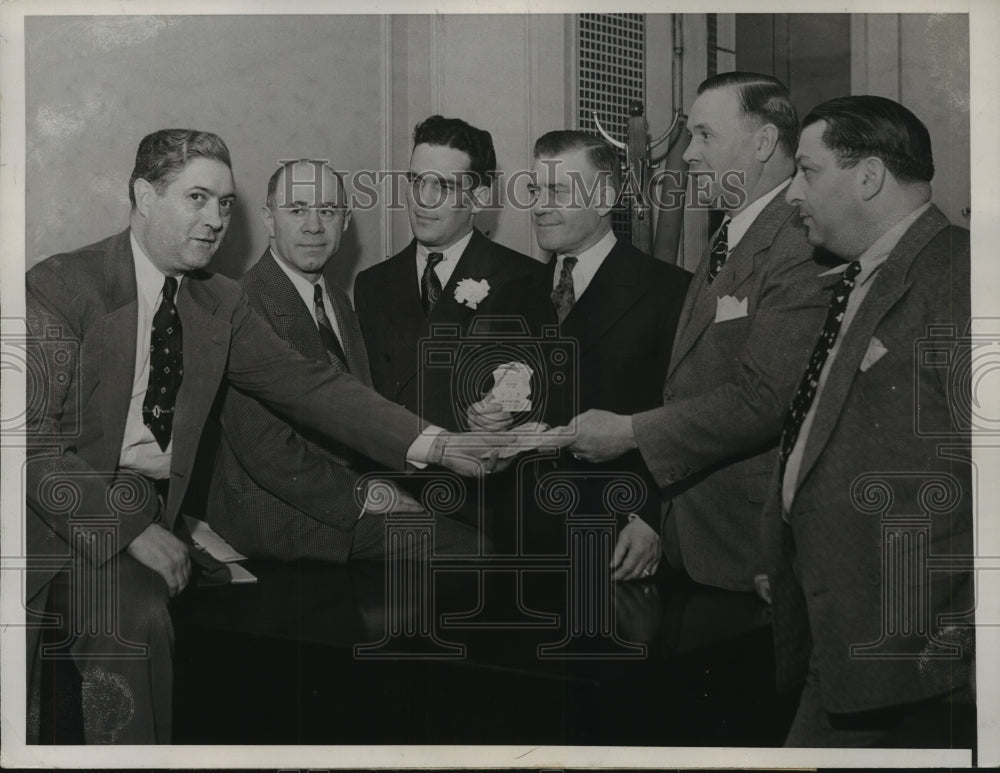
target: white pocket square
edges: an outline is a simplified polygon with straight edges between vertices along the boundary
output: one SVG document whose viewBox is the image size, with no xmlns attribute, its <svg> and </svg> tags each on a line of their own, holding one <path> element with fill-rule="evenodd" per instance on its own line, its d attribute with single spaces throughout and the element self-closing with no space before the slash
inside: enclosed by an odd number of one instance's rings
<svg viewBox="0 0 1000 773">
<path fill-rule="evenodd" d="M 729 295 L 725 295 L 717 298 L 717 307 L 714 322 L 718 323 L 748 316 L 748 297 L 740 300 L 733 296 Z"/>
<path fill-rule="evenodd" d="M 868 348 L 864 356 L 860 365 L 860 371 L 865 372 L 870 368 L 888 352 L 888 350 L 877 337 L 872 337 L 869 343 Z"/>
</svg>

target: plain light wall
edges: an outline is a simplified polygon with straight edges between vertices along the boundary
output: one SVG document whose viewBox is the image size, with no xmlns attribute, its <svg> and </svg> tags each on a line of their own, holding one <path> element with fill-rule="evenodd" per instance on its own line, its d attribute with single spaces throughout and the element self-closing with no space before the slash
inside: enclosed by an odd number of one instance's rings
<svg viewBox="0 0 1000 773">
<path fill-rule="evenodd" d="M 309 157 L 329 159 L 337 170 L 406 170 L 414 124 L 434 113 L 461 117 L 493 134 L 500 168 L 509 175 L 527 166 L 534 138 L 547 130 L 567 126 L 571 15 L 432 15 L 35 17 L 26 22 L 27 222 L 27 266 L 47 256 L 88 244 L 125 228 L 128 222 L 127 184 L 139 140 L 150 131 L 171 126 L 191 127 L 220 133 L 231 150 L 239 198 L 228 236 L 211 267 L 236 278 L 258 259 L 268 243 L 259 215 L 267 179 L 282 159 Z M 411 238 L 405 210 L 386 211 L 382 205 L 354 213 L 352 225 L 328 273 L 331 279 L 350 290 L 356 272 L 402 249 Z M 495 240 L 540 258 L 527 211 L 508 208 L 480 215 L 479 223 Z"/>
<path fill-rule="evenodd" d="M 970 227 L 965 211 L 971 205 L 970 150 L 970 101 L 969 14 L 866 14 L 852 16 L 851 36 L 852 54 L 851 90 L 855 94 L 873 94 L 897 100 L 916 114 L 927 127 L 931 137 L 936 174 L 932 181 L 933 201 L 954 224 Z"/>
<path fill-rule="evenodd" d="M 258 213 L 265 199 L 266 181 L 281 160 L 308 156 L 330 160 L 337 169 L 382 168 L 384 117 L 381 107 L 382 16 L 33 17 L 26 18 L 27 266 L 52 253 L 79 247 L 119 231 L 128 225 L 127 184 L 139 140 L 148 132 L 167 127 L 192 127 L 221 134 L 231 151 L 239 199 L 228 236 L 212 264 L 216 270 L 237 277 L 259 257 L 268 242 Z M 358 212 L 331 269 L 331 278 L 348 287 L 356 267 L 381 253 L 383 212 Z"/>
</svg>

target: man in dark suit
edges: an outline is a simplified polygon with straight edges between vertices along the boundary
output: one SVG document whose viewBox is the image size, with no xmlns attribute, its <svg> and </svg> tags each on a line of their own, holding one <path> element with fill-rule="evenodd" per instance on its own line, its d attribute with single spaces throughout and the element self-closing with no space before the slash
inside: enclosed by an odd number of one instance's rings
<svg viewBox="0 0 1000 773">
<path fill-rule="evenodd" d="M 61 653 L 71 652 L 82 677 L 84 731 L 88 742 L 146 743 L 170 741 L 173 639 L 167 601 L 185 588 L 191 575 L 190 538 L 179 515 L 204 424 L 223 378 L 282 414 L 393 469 L 440 462 L 464 474 L 480 474 L 496 461 L 461 438 L 435 429 L 330 365 L 298 356 L 258 317 L 238 283 L 203 271 L 227 232 L 235 191 L 228 148 L 216 134 L 170 128 L 146 136 L 140 144 L 128 189 L 132 206 L 128 229 L 99 243 L 43 261 L 26 273 L 28 344 L 38 355 L 38 378 L 29 386 L 28 401 L 33 407 L 26 468 L 27 638 L 29 695 L 38 675 L 40 626 L 61 619 L 67 639 L 54 645 Z"/>
<path fill-rule="evenodd" d="M 532 221 L 539 246 L 552 253 L 547 282 L 561 325 L 560 335 L 577 341 L 578 380 L 552 392 L 553 404 L 545 419 L 552 425 L 567 423 L 576 411 L 595 408 L 629 414 L 659 406 L 676 325 L 691 276 L 685 270 L 658 260 L 617 239 L 612 229 L 612 212 L 622 187 L 618 153 L 603 139 L 583 132 L 570 130 L 548 132 L 535 142 L 531 184 Z M 614 559 L 613 578 L 629 580 L 653 573 L 659 561 L 660 504 L 656 486 L 637 452 L 614 462 L 593 467 L 564 453 L 559 463 L 560 470 L 584 472 L 592 479 L 581 481 L 581 512 L 607 512 L 602 491 L 614 475 L 634 482 L 639 505 L 625 514 Z M 646 550 L 639 550 L 634 534 L 652 532 L 653 538 Z M 559 523 L 554 528 L 563 534 L 566 525 Z"/>
<path fill-rule="evenodd" d="M 929 134 L 918 118 L 900 104 L 878 96 L 850 96 L 824 102 L 805 117 L 797 153 L 798 171 L 785 197 L 800 210 L 811 244 L 824 247 L 843 261 L 824 327 L 786 416 L 779 465 L 765 519 L 772 588 L 778 673 L 784 683 L 807 676 L 800 703 L 786 746 L 969 746 L 975 726 L 970 674 L 973 642 L 972 503 L 969 421 L 970 252 L 968 231 L 951 225 L 930 200 L 934 168 Z"/>
<path fill-rule="evenodd" d="M 408 172 L 407 211 L 414 238 L 400 253 L 359 273 L 354 284 L 355 304 L 368 353 L 374 387 L 383 396 L 454 432 L 465 428 L 468 409 L 492 390 L 492 369 L 475 366 L 491 358 L 490 349 L 502 350 L 502 343 L 494 334 L 504 333 L 523 340 L 540 335 L 543 325 L 556 322 L 545 285 L 549 278 L 543 264 L 492 241 L 474 227 L 475 216 L 488 204 L 496 170 L 496 158 L 490 134 L 461 120 L 433 115 L 415 127 Z M 495 512 L 513 510 L 514 481 L 508 476 L 480 484 L 482 488 L 471 492 L 453 518 L 478 526 L 488 537 L 492 537 Z M 532 379 L 534 415 L 539 405 L 540 379 Z"/>
<path fill-rule="evenodd" d="M 422 346 L 435 331 L 445 331 L 450 340 L 468 339 L 476 318 L 503 316 L 522 321 L 528 334 L 537 334 L 543 324 L 554 321 L 545 286 L 548 276 L 543 264 L 488 239 L 474 227 L 474 218 L 486 204 L 496 170 L 496 158 L 490 134 L 461 120 L 433 115 L 415 127 L 408 174 L 407 211 L 414 238 L 404 250 L 358 274 L 354 285 L 355 302 L 368 353 L 374 387 L 381 394 L 450 431 L 464 429 L 467 407 L 484 395 L 464 392 L 462 384 L 453 383 L 458 364 L 451 368 L 428 367 L 421 359 Z"/>
<path fill-rule="evenodd" d="M 299 432 L 259 402 L 232 387 L 225 392 L 221 415 L 223 433 L 209 492 L 206 520 L 232 545 L 248 556 L 288 560 L 310 558 L 340 563 L 352 560 L 385 556 L 383 512 L 373 512 L 374 502 L 366 504 L 360 480 L 368 465 L 346 444 L 325 442 L 306 427 Z M 337 252 L 352 216 L 340 176 L 321 161 L 303 160 L 282 164 L 268 180 L 266 204 L 261 211 L 270 246 L 241 280 L 251 305 L 280 338 L 305 357 L 326 361 L 337 371 L 350 373 L 367 386 L 372 386 L 368 360 L 357 319 L 347 294 L 324 278 L 324 268 Z M 470 527 L 440 517 L 433 530 L 435 552 L 474 552 L 478 537 Z M 393 512 L 422 512 L 419 504 L 394 485 Z"/>
<path fill-rule="evenodd" d="M 793 208 L 782 199 L 794 169 L 797 118 L 786 87 L 770 76 L 732 71 L 714 76 L 701 83 L 687 123 L 691 140 L 684 157 L 708 197 L 694 205 L 714 203 L 725 210 L 726 216 L 697 268 L 683 307 L 663 390 L 663 406 L 643 412 L 591 412 L 580 417 L 572 451 L 588 460 L 605 461 L 638 449 L 663 493 L 665 504 L 662 538 L 668 562 L 698 582 L 734 590 L 753 590 L 764 576 L 759 522 L 784 413 L 826 306 L 822 265 L 817 263 Z"/>
</svg>

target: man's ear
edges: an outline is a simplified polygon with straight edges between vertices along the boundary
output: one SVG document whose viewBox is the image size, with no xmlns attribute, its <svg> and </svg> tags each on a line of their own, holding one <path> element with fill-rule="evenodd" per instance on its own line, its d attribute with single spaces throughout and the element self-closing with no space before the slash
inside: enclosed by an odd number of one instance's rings
<svg viewBox="0 0 1000 773">
<path fill-rule="evenodd" d="M 260 211 L 262 221 L 268 234 L 269 238 L 273 239 L 275 235 L 274 226 L 274 218 L 273 214 L 268 206 L 263 206 Z"/>
<path fill-rule="evenodd" d="M 144 217 L 148 216 L 149 208 L 152 197 L 159 196 L 152 184 L 143 178 L 137 178 L 133 184 L 133 191 L 136 202 L 136 210 Z"/>
<path fill-rule="evenodd" d="M 351 221 L 352 210 L 348 208 L 346 211 L 344 216 L 342 229 L 345 234 L 347 230 Z"/>
<path fill-rule="evenodd" d="M 883 161 L 875 156 L 864 159 L 859 163 L 861 178 L 861 195 L 863 200 L 867 201 L 871 199 L 881 191 L 886 179 L 887 170 Z"/>
<path fill-rule="evenodd" d="M 757 162 L 765 163 L 770 159 L 777 147 L 779 142 L 779 133 L 777 127 L 769 123 L 763 125 L 755 132 L 754 139 L 754 151 Z"/>
</svg>

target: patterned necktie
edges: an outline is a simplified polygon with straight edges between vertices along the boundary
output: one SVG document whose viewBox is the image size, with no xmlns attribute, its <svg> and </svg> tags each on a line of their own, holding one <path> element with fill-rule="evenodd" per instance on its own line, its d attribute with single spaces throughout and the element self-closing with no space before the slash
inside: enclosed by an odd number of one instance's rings
<svg viewBox="0 0 1000 773">
<path fill-rule="evenodd" d="M 151 431 L 162 451 L 166 450 L 171 438 L 174 407 L 183 375 L 182 338 L 182 328 L 174 301 L 178 283 L 175 277 L 165 277 L 162 293 L 162 300 L 153 318 L 150 348 L 150 370 L 147 388 L 142 408 L 143 422 Z"/>
<path fill-rule="evenodd" d="M 430 252 L 427 257 L 427 261 L 421 279 L 421 298 L 426 317 L 429 317 L 434 307 L 439 300 L 442 293 L 442 285 L 434 269 L 444 258 L 443 253 L 437 252 Z"/>
<path fill-rule="evenodd" d="M 576 300 L 572 273 L 578 261 L 578 257 L 570 256 L 564 256 L 560 277 L 551 295 L 551 299 L 556 310 L 559 322 L 561 325 L 570 312 Z"/>
<path fill-rule="evenodd" d="M 784 422 L 781 441 L 779 486 L 784 479 L 787 461 L 795 445 L 804 421 L 815 397 L 821 372 L 837 339 L 842 324 L 850 294 L 856 283 L 856 279 L 861 269 L 860 263 L 856 260 L 849 263 L 833 293 L 824 326 L 814 349 L 806 370 L 792 399 L 791 405 Z"/>
<path fill-rule="evenodd" d="M 709 267 L 707 279 L 708 283 L 712 283 L 719 273 L 727 260 L 728 254 L 728 230 L 730 219 L 727 217 L 720 229 L 709 256 Z"/>
<path fill-rule="evenodd" d="M 314 287 L 314 301 L 315 313 L 320 337 L 327 351 L 329 362 L 333 363 L 335 359 L 347 368 L 346 355 L 340 342 L 333 330 L 331 323 L 325 309 L 321 287 L 318 282 Z"/>
</svg>

